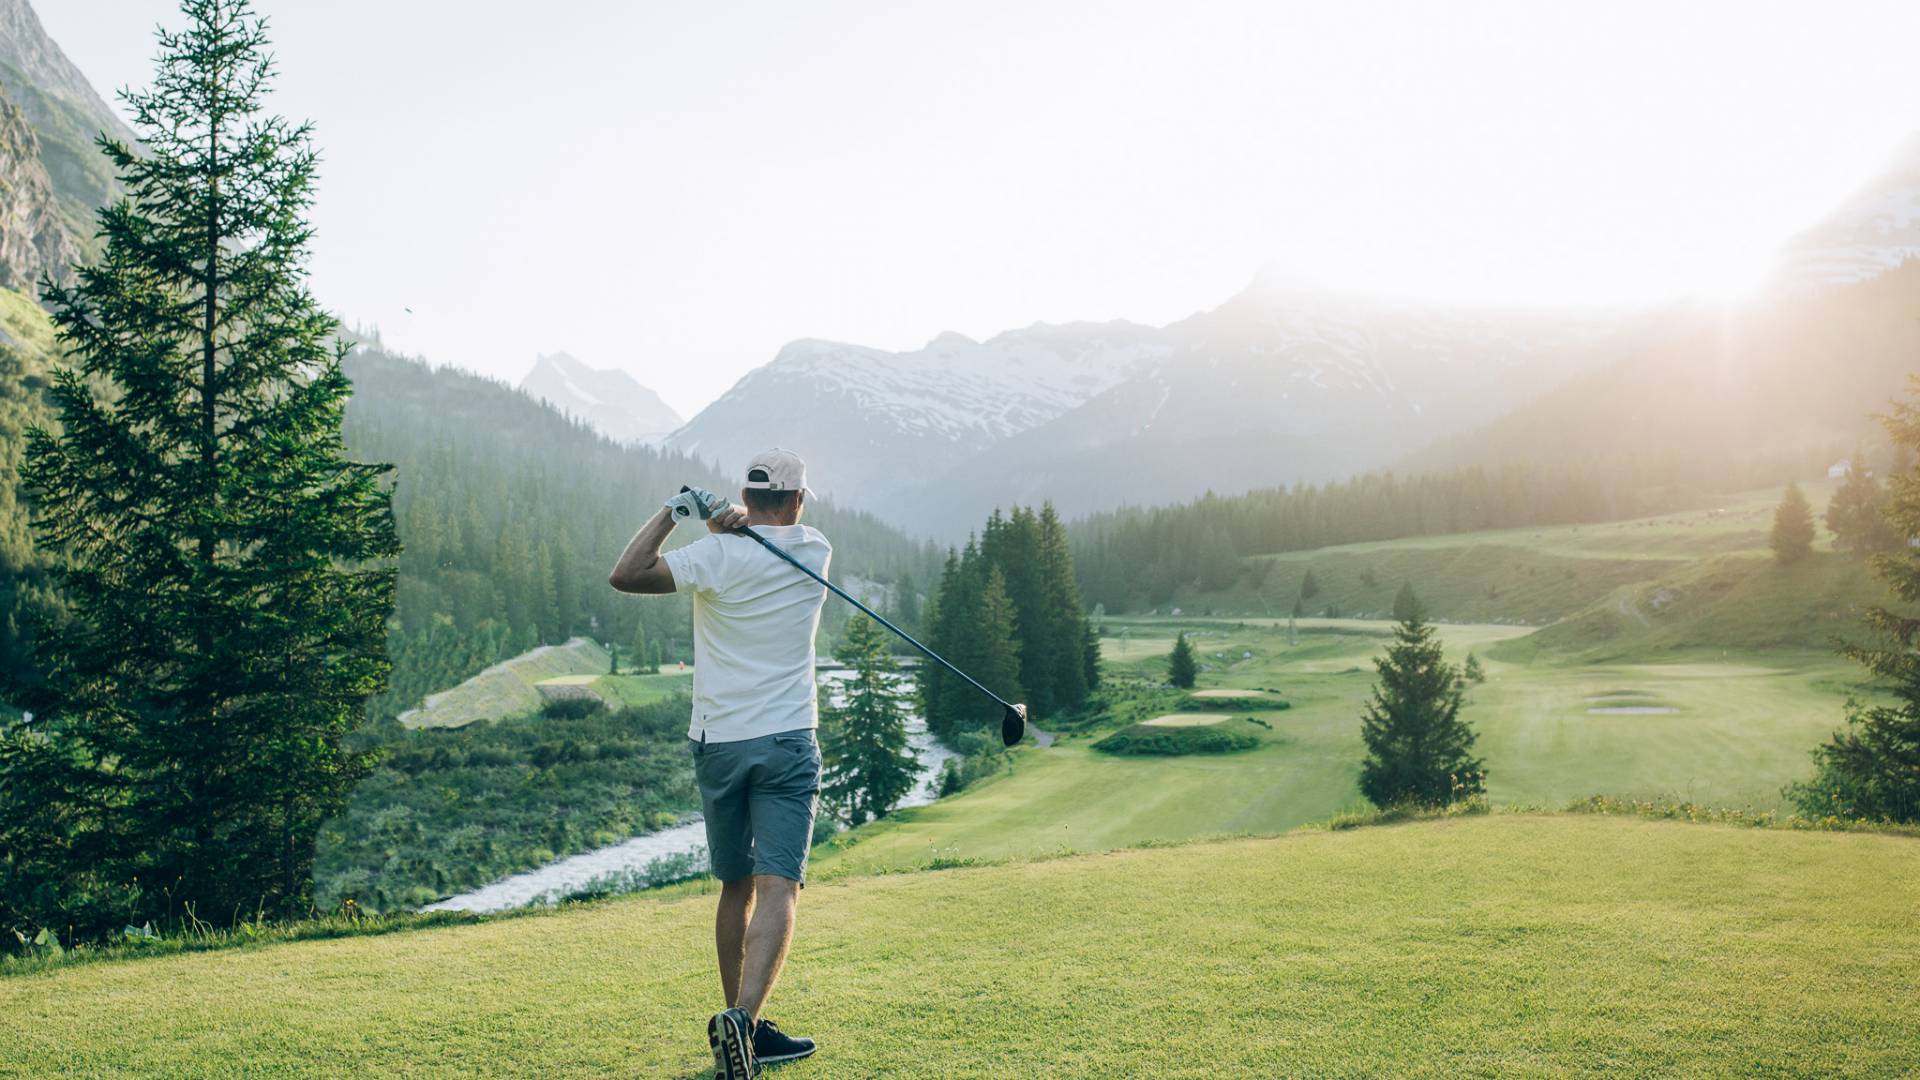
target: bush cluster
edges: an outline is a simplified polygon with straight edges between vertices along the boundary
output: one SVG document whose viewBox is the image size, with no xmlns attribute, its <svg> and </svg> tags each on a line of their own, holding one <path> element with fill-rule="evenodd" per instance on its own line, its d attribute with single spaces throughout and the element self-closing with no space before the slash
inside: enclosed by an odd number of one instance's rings
<svg viewBox="0 0 1920 1080">
<path fill-rule="evenodd" d="M 1094 749 L 1112 754 L 1134 756 L 1173 756 L 1191 754 L 1228 753 L 1251 749 L 1261 742 L 1256 735 L 1228 722 L 1191 727 L 1167 727 L 1135 723 L 1092 744 Z"/>
</svg>

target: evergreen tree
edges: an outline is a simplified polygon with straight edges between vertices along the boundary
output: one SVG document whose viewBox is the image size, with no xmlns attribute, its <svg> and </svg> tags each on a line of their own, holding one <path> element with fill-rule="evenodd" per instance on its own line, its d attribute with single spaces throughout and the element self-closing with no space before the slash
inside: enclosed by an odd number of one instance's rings
<svg viewBox="0 0 1920 1080">
<path fill-rule="evenodd" d="M 1797 483 L 1790 483 L 1777 507 L 1770 535 L 1770 545 L 1778 563 L 1789 564 L 1800 561 L 1810 554 L 1815 533 L 1813 520 L 1808 502 Z"/>
<path fill-rule="evenodd" d="M 1483 666 L 1476 656 L 1470 652 L 1467 657 L 1462 670 L 1462 677 L 1467 682 L 1475 684 L 1484 683 L 1486 678 Z"/>
<path fill-rule="evenodd" d="M 1855 453 L 1847 479 L 1830 499 L 1825 516 L 1826 527 L 1834 534 L 1835 548 L 1860 557 L 1897 547 L 1901 540 L 1884 515 L 1884 496 L 1879 484 L 1865 467 L 1860 454 Z"/>
<path fill-rule="evenodd" d="M 646 674 L 651 666 L 650 659 L 653 655 L 650 650 L 644 621 L 636 620 L 634 635 L 630 650 L 630 654 L 635 674 Z"/>
<path fill-rule="evenodd" d="M 1049 648 L 1042 654 L 1053 664 L 1050 674 L 1052 703 L 1055 710 L 1073 709 L 1084 703 L 1091 689 L 1097 684 L 1097 640 L 1093 640 L 1081 596 L 1077 586 L 1070 545 L 1064 527 L 1051 503 L 1044 504 L 1037 518 L 1042 591 L 1038 602 L 1043 606 L 1037 629 L 1049 638 Z M 1089 660 L 1089 641 L 1093 652 Z M 1026 678 L 1031 689 L 1032 676 Z"/>
<path fill-rule="evenodd" d="M 959 553 L 950 550 L 939 583 L 926 611 L 927 642 L 934 651 L 958 664 L 975 630 L 973 615 L 978 610 L 977 566 L 967 567 Z M 945 739 L 968 727 L 960 696 L 968 689 L 941 666 L 928 663 L 919 665 L 917 682 L 922 714 L 932 732 Z M 967 551 L 971 557 L 974 550 L 973 541 L 969 540 Z"/>
<path fill-rule="evenodd" d="M 998 567 L 989 567 L 980 593 L 977 646 L 967 655 L 971 666 L 965 667 L 985 686 L 1006 700 L 1014 701 L 1022 698 L 1021 644 L 1015 633 L 1015 612 Z M 976 719 L 967 726 L 978 727 L 990 720 L 998 721 L 998 710 L 979 705 L 978 693 L 968 688 L 967 692 L 976 695 L 967 715 Z"/>
<path fill-rule="evenodd" d="M 1920 617 L 1878 606 L 1868 612 L 1867 623 L 1883 640 L 1879 646 L 1850 645 L 1843 650 L 1890 690 L 1890 700 L 1871 703 L 1850 700 L 1846 713 L 1847 725 L 1815 751 L 1816 775 L 1811 781 L 1789 787 L 1788 794 L 1808 815 L 1920 822 Z M 1873 557 L 1874 567 L 1898 601 L 1920 605 L 1920 548 L 1908 544 Z M 1897 535 L 1920 539 L 1920 471 L 1910 467 L 1890 478 L 1886 517 Z M 1920 378 L 1911 382 L 1910 400 L 1897 403 L 1885 422 L 1898 447 L 1910 453 L 1920 449 Z"/>
<path fill-rule="evenodd" d="M 1417 601 L 1408 617 L 1396 626 L 1395 641 L 1375 663 L 1380 677 L 1363 717 L 1363 737 L 1368 753 L 1362 767 L 1361 790 L 1378 807 L 1407 803 L 1437 807 L 1484 790 L 1484 763 L 1470 755 L 1476 737 L 1470 726 L 1458 716 L 1464 697 L 1459 673 L 1445 661 L 1442 646 Z"/>
<path fill-rule="evenodd" d="M 261 113 L 272 71 L 264 28 L 244 0 L 182 0 L 187 29 L 161 32 L 159 68 L 151 91 L 126 96 L 145 146 L 101 142 L 130 196 L 101 212 L 102 260 L 46 294 L 71 367 L 59 372 L 51 393 L 63 431 L 32 433 L 24 482 L 38 509 L 38 543 L 53 559 L 73 616 L 38 642 L 44 679 L 17 697 L 35 716 L 0 736 L 0 923 L 54 926 L 83 937 L 192 912 L 217 921 L 256 911 L 285 916 L 305 908 L 316 833 L 370 766 L 346 741 L 389 676 L 386 639 L 398 547 L 383 466 L 348 462 L 339 432 L 349 391 L 333 322 L 304 288 L 315 161 L 307 127 Z"/>
<path fill-rule="evenodd" d="M 610 641 L 606 644 L 610 660 L 609 674 L 616 676 L 620 675 L 619 662 L 618 644 Z"/>
<path fill-rule="evenodd" d="M 1089 693 L 1100 688 L 1102 673 L 1099 635 L 1092 622 L 1083 622 L 1084 634 L 1082 653 L 1083 677 Z"/>
<path fill-rule="evenodd" d="M 910 632 L 919 629 L 922 613 L 917 583 L 911 573 L 903 574 L 896 586 L 896 595 L 893 622 Z"/>
<path fill-rule="evenodd" d="M 1037 715 L 1052 715 L 1061 705 L 1057 688 L 1068 656 L 1064 644 L 1053 631 L 1049 584 L 1043 556 L 1039 521 L 1032 510 L 1016 506 L 1009 515 L 995 510 L 982 533 L 979 554 L 985 564 L 1000 571 L 1015 614 L 1014 635 L 1021 644 L 1020 671 L 1029 704 Z M 1079 665 L 1077 631 L 1072 639 L 1072 660 L 1077 680 Z"/>
<path fill-rule="evenodd" d="M 897 667 L 889 651 L 889 642 L 878 624 L 858 614 L 849 623 L 835 657 L 851 667 L 851 675 L 843 685 L 843 703 L 828 708 L 822 724 L 823 763 L 822 796 L 851 827 L 882 817 L 913 789 L 920 768 L 907 741 L 905 695 L 897 686 Z"/>
<path fill-rule="evenodd" d="M 1311 570 L 1307 570 L 1303 578 L 1299 590 L 1299 597 L 1303 600 L 1312 598 L 1318 595 L 1320 588 L 1317 580 Z"/>
<path fill-rule="evenodd" d="M 1410 583 L 1406 581 L 1397 593 L 1392 608 L 1392 617 L 1397 622 L 1406 622 L 1421 606 Z"/>
<path fill-rule="evenodd" d="M 1169 657 L 1169 682 L 1175 687 L 1186 689 L 1194 687 L 1197 674 L 1197 665 L 1194 651 L 1185 633 L 1181 632 L 1177 635 L 1175 643 Z"/>
</svg>

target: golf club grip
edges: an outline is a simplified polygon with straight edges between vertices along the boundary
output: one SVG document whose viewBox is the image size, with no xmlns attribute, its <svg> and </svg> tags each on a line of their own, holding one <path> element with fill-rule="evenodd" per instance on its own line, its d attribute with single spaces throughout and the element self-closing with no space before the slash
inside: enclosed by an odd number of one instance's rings
<svg viewBox="0 0 1920 1080">
<path fill-rule="evenodd" d="M 953 674 L 958 676 L 1010 712 L 1016 708 L 975 679 L 946 660 L 937 653 L 846 592 L 800 562 L 789 553 L 758 533 L 750 526 L 741 526 L 737 531 L 751 538 L 892 632 Z"/>
</svg>

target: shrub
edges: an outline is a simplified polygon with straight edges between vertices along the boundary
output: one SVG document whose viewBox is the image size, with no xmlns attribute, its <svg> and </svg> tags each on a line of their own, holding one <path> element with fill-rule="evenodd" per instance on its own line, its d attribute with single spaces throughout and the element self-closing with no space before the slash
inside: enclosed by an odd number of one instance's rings
<svg viewBox="0 0 1920 1080">
<path fill-rule="evenodd" d="M 1260 741 L 1257 736 L 1241 728 L 1224 723 L 1190 727 L 1167 727 L 1145 724 L 1137 724 L 1120 730 L 1094 743 L 1092 748 L 1106 753 L 1127 756 L 1175 756 L 1193 754 L 1232 753 L 1254 748 Z"/>
<path fill-rule="evenodd" d="M 583 696 L 559 698 L 547 701 L 541 708 L 541 715 L 547 719 L 566 720 L 579 720 L 605 712 L 608 706 L 596 696 L 583 695 Z"/>
</svg>

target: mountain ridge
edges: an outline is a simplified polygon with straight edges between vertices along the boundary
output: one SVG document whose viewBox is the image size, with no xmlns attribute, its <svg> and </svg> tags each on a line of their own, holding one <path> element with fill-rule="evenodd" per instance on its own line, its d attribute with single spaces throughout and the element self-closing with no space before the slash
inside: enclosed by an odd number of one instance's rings
<svg viewBox="0 0 1920 1080">
<path fill-rule="evenodd" d="M 684 420 L 653 391 L 622 369 L 594 369 L 565 352 L 538 355 L 533 367 L 521 381 L 518 389 L 538 400 L 546 401 L 568 414 L 577 416 L 616 442 L 652 445 L 683 425 Z"/>
</svg>

